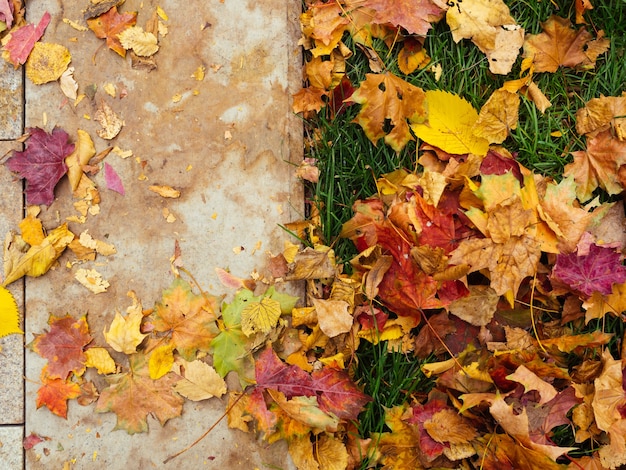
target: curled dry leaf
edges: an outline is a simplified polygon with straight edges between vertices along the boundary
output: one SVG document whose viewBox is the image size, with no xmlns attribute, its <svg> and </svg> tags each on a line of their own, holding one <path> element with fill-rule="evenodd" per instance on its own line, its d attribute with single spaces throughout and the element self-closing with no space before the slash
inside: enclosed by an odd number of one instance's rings
<svg viewBox="0 0 626 470">
<path fill-rule="evenodd" d="M 163 185 L 152 185 L 147 188 L 151 191 L 156 193 L 165 198 L 178 198 L 181 196 L 181 192 L 169 186 Z"/>
<path fill-rule="evenodd" d="M 148 57 L 153 55 L 159 50 L 158 42 L 156 36 L 150 32 L 146 32 L 141 27 L 133 26 L 126 29 L 117 36 L 123 48 L 127 50 L 132 50 L 137 55 L 143 57 Z"/>
<path fill-rule="evenodd" d="M 99 108 L 94 115 L 94 118 L 103 128 L 96 131 L 100 137 L 106 140 L 110 140 L 116 137 L 119 133 L 124 125 L 124 123 L 107 103 L 103 99 Z"/>
</svg>

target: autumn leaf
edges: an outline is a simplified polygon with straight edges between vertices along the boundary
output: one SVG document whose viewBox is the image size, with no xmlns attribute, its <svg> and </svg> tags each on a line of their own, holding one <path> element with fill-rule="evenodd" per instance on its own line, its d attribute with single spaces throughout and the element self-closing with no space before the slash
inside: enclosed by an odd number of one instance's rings
<svg viewBox="0 0 626 470">
<path fill-rule="evenodd" d="M 524 391 L 534 390 L 538 391 L 541 398 L 538 402 L 539 405 L 543 405 L 550 401 L 557 396 L 558 393 L 554 386 L 542 379 L 522 364 L 516 369 L 514 373 L 507 376 L 508 380 L 516 381 L 524 386 Z"/>
<path fill-rule="evenodd" d="M 505 75 L 510 72 L 524 41 L 524 30 L 516 24 L 515 20 L 511 17 L 509 9 L 502 0 L 460 0 L 447 2 L 449 7 L 446 14 L 446 20 L 452 33 L 453 40 L 457 43 L 462 39 L 470 39 L 487 56 L 490 72 Z"/>
<path fill-rule="evenodd" d="M 65 158 L 65 163 L 68 169 L 67 174 L 73 192 L 77 189 L 83 174 L 83 167 L 88 164 L 90 160 L 96 153 L 93 141 L 87 132 L 81 129 L 77 130 L 78 137 L 77 142 L 72 153 Z"/>
<path fill-rule="evenodd" d="M 571 67 L 578 67 L 584 69 L 594 68 L 597 56 L 608 50 L 610 41 L 600 36 L 592 42 L 592 35 L 584 28 L 577 30 L 573 29 L 569 19 L 553 15 L 545 22 L 541 23 L 543 32 L 536 35 L 527 35 L 524 44 L 524 58 L 532 58 L 535 72 L 555 72 L 560 66 Z"/>
<path fill-rule="evenodd" d="M 425 36 L 431 28 L 433 23 L 437 22 L 443 17 L 444 11 L 440 6 L 440 4 L 436 4 L 430 0 L 418 0 L 414 1 L 398 0 L 368 0 L 359 3 L 359 7 L 374 10 L 373 18 L 370 18 L 370 22 L 374 24 L 390 24 L 404 28 L 408 33 L 421 36 Z"/>
<path fill-rule="evenodd" d="M 151 317 L 151 324 L 156 332 L 163 333 L 170 338 L 172 343 L 180 355 L 187 360 L 193 360 L 197 351 L 209 351 L 209 344 L 218 332 L 215 322 L 215 318 L 213 301 L 201 295 L 194 295 L 189 284 L 180 278 L 176 278 L 169 289 L 165 290 L 161 301 L 155 305 L 155 310 Z"/>
<path fill-rule="evenodd" d="M 386 467 L 401 470 L 412 470 L 422 467 L 421 457 L 422 453 L 419 436 L 412 425 L 401 419 L 404 413 L 403 407 L 394 407 L 385 411 L 385 424 L 392 431 L 383 433 L 372 433 L 371 437 L 377 443 L 376 448 L 376 462 Z"/>
<path fill-rule="evenodd" d="M 305 36 L 312 38 L 314 44 L 311 48 L 312 54 L 316 57 L 322 55 L 329 55 L 341 40 L 343 34 L 350 23 L 350 18 L 344 14 L 344 6 L 336 2 L 317 2 L 301 15 L 300 19 L 303 32 Z"/>
<path fill-rule="evenodd" d="M 579 109 L 576 113 L 576 130 L 581 135 L 585 134 L 592 137 L 610 128 L 613 134 L 618 140 L 622 141 L 626 139 L 626 94 L 618 97 L 611 96 L 607 97 L 603 96 L 589 100 L 584 107 Z"/>
<path fill-rule="evenodd" d="M 322 410 L 333 414 L 341 419 L 350 420 L 356 419 L 364 406 L 373 399 L 359 390 L 346 372 L 328 367 L 315 371 L 310 375 L 313 380 L 313 385 L 318 396 L 318 401 Z"/>
<path fill-rule="evenodd" d="M 509 135 L 511 131 L 517 128 L 519 106 L 520 100 L 519 95 L 508 91 L 504 89 L 495 90 L 481 109 L 477 120 L 475 124 L 474 134 L 485 139 L 491 143 L 502 143 Z"/>
<path fill-rule="evenodd" d="M 85 350 L 84 352 L 86 359 L 85 366 L 95 368 L 99 374 L 113 374 L 116 370 L 116 364 L 106 348 L 98 347 L 93 347 Z"/>
<path fill-rule="evenodd" d="M 398 153 L 409 141 L 413 139 L 407 121 L 414 123 L 421 122 L 426 118 L 426 110 L 424 106 L 425 95 L 422 89 L 414 86 L 390 73 L 381 74 L 367 74 L 366 78 L 352 95 L 351 100 L 362 105 L 361 109 L 355 120 L 363 129 L 368 138 L 376 145 L 379 139 L 384 138 L 385 143 L 389 145 Z M 388 132 L 384 131 L 386 121 L 390 122 L 392 129 Z"/>
<path fill-rule="evenodd" d="M 5 257 L 4 270 L 5 268 L 5 278 L 2 285 L 6 286 L 11 283 L 24 276 L 38 277 L 44 274 L 48 271 L 74 238 L 74 234 L 68 230 L 66 223 L 61 225 L 48 233 L 48 234 L 40 244 L 31 246 L 26 253 L 15 258 Z M 14 236 L 13 240 L 8 243 L 10 252 L 12 243 L 16 241 Z"/>
<path fill-rule="evenodd" d="M 27 182 L 26 189 L 27 204 L 40 204 L 51 205 L 54 199 L 54 188 L 63 175 L 68 171 L 64 159 L 74 151 L 74 144 L 69 143 L 69 135 L 60 128 L 54 128 L 51 134 L 40 128 L 28 128 L 30 136 L 24 151 L 16 152 L 5 162 L 10 170 L 18 173 L 21 178 L 25 178 Z"/>
<path fill-rule="evenodd" d="M 154 55 L 159 49 L 157 38 L 153 33 L 144 31 L 142 28 L 135 26 L 131 26 L 117 35 L 122 47 L 127 50 L 132 50 L 137 55 L 143 57 L 148 57 Z"/>
<path fill-rule="evenodd" d="M 478 114 L 469 102 L 458 96 L 442 90 L 430 90 L 425 93 L 428 113 L 426 122 L 421 123 L 413 122 L 411 128 L 417 137 L 432 145 L 452 154 L 464 154 L 471 153 L 482 156 L 487 153 L 489 144 L 487 140 L 474 134 L 473 130 L 478 120 Z"/>
<path fill-rule="evenodd" d="M 215 370 L 215 369 L 199 359 L 191 362 L 183 361 L 180 367 L 180 374 L 183 378 L 175 384 L 174 389 L 179 394 L 192 401 L 199 401 L 208 399 L 215 396 L 219 398 L 227 392 L 227 387 L 225 382 Z"/>
<path fill-rule="evenodd" d="M 52 377 L 48 373 L 47 365 L 43 367 L 41 374 L 41 378 L 42 384 L 37 392 L 36 407 L 46 406 L 51 412 L 60 417 L 66 419 L 68 408 L 67 400 L 78 398 L 81 394 L 81 390 L 78 384 L 68 380 Z"/>
<path fill-rule="evenodd" d="M 347 332 L 351 330 L 354 321 L 353 317 L 348 310 L 350 306 L 345 300 L 313 299 L 313 304 L 316 310 L 319 325 L 322 332 L 331 338 Z"/>
<path fill-rule="evenodd" d="M 100 124 L 102 128 L 97 130 L 96 133 L 103 139 L 110 140 L 116 137 L 120 132 L 125 123 L 117 115 L 109 105 L 102 99 L 100 106 L 94 115 L 94 120 Z"/>
<path fill-rule="evenodd" d="M 84 347 L 92 341 L 85 315 L 76 320 L 69 315 L 62 317 L 57 317 L 50 315 L 48 322 L 50 329 L 47 333 L 36 335 L 32 345 L 33 350 L 48 361 L 47 373 L 50 378 L 65 380 L 71 372 L 79 376 L 83 374 L 86 368 L 86 357 L 84 353 Z"/>
<path fill-rule="evenodd" d="M 107 376 L 108 387 L 101 391 L 95 409 L 97 413 L 114 412 L 117 416 L 117 422 L 114 429 L 123 429 L 129 434 L 133 434 L 148 431 L 147 415 L 154 415 L 163 426 L 170 419 L 181 415 L 184 399 L 172 390 L 173 385 L 180 379 L 173 373 L 169 373 L 157 380 L 150 380 L 147 363 L 147 358 L 141 354 L 129 355 L 129 372 Z"/>
<path fill-rule="evenodd" d="M 545 403 L 541 406 L 526 406 L 529 419 L 530 439 L 540 444 L 548 445 L 550 443 L 552 431 L 555 427 L 563 425 L 571 425 L 572 421 L 567 417 L 575 406 L 580 404 L 582 400 L 577 398 L 575 390 L 571 385 L 555 395 L 553 399 Z"/>
<path fill-rule="evenodd" d="M 172 345 L 168 343 L 169 344 L 164 344 L 157 347 L 151 351 L 148 364 L 149 375 L 152 380 L 156 380 L 162 377 L 172 370 L 172 366 L 174 365 L 174 355 L 173 351 L 174 349 Z"/>
<path fill-rule="evenodd" d="M 264 297 L 257 301 L 249 302 L 241 312 L 241 327 L 242 331 L 246 336 L 250 336 L 258 332 L 267 334 L 276 326 L 281 314 L 280 303 L 268 297 Z"/>
<path fill-rule="evenodd" d="M 9 0 L 0 0 L 0 22 L 4 23 L 4 27 L 7 29 L 10 29 L 13 23 L 14 18 L 13 13 L 13 3 Z"/>
<path fill-rule="evenodd" d="M 110 325 L 109 330 L 104 329 L 103 334 L 106 341 L 114 350 L 128 355 L 136 352 L 137 347 L 144 339 L 148 335 L 141 333 L 141 323 L 143 319 L 142 307 L 140 302 L 132 291 L 128 293 L 134 303 L 127 310 L 128 315 L 124 318 L 119 311 L 116 311 L 115 317 Z"/>
<path fill-rule="evenodd" d="M 588 253 L 584 255 L 579 255 L 575 253 L 558 255 L 552 272 L 553 276 L 574 290 L 590 296 L 597 291 L 605 295 L 611 294 L 613 284 L 620 284 L 626 281 L 626 267 L 622 265 L 622 256 L 611 248 L 591 244 Z"/>
<path fill-rule="evenodd" d="M 264 349 L 257 359 L 255 365 L 255 369 L 256 387 L 262 390 L 267 389 L 272 389 L 284 393 L 288 399 L 297 396 L 316 396 L 313 386 L 313 380 L 310 375 L 300 368 L 294 365 L 288 366 L 281 361 L 272 348 L 269 347 Z"/>
<path fill-rule="evenodd" d="M 10 291 L 5 288 L 0 286 L 0 338 L 12 334 L 23 334 L 22 330 L 19 327 L 20 313 L 16 302 Z"/>
<path fill-rule="evenodd" d="M 71 60 L 71 56 L 69 50 L 65 46 L 58 44 L 36 42 L 26 62 L 25 67 L 26 75 L 34 84 L 38 85 L 58 80 L 67 69 Z"/>
<path fill-rule="evenodd" d="M 44 32 L 50 21 L 51 16 L 47 11 L 42 17 L 37 26 L 33 24 L 28 24 L 10 33 L 10 40 L 4 45 L 3 50 L 6 51 L 3 55 L 16 68 L 25 63 L 34 47 L 35 43 L 42 37 Z"/>
<path fill-rule="evenodd" d="M 124 187 L 121 179 L 117 173 L 112 166 L 105 162 L 104 167 L 104 175 L 107 188 L 120 194 L 125 195 Z"/>
<path fill-rule="evenodd" d="M 496 312 L 499 296 L 490 286 L 470 285 L 468 288 L 470 293 L 466 296 L 451 302 L 448 308 L 451 313 L 471 324 L 477 326 L 485 326 L 490 322 Z"/>
<path fill-rule="evenodd" d="M 133 12 L 120 14 L 117 10 L 117 6 L 114 6 L 105 13 L 95 18 L 91 18 L 86 21 L 88 25 L 98 38 L 102 39 L 106 39 L 106 43 L 109 48 L 123 57 L 126 55 L 126 50 L 120 42 L 118 35 L 130 27 L 134 26 L 136 23 L 137 12 Z"/>
</svg>

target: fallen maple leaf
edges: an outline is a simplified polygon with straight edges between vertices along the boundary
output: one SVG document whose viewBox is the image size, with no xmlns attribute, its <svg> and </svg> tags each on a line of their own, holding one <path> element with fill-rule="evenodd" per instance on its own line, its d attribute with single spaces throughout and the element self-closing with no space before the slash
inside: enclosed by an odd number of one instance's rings
<svg viewBox="0 0 626 470">
<path fill-rule="evenodd" d="M 457 43 L 462 39 L 470 39 L 487 56 L 490 72 L 505 75 L 510 72 L 524 41 L 524 30 L 516 24 L 515 20 L 511 17 L 509 9 L 502 0 L 459 0 L 446 2 L 449 7 L 446 14 L 446 20 L 450 28 L 453 39 Z"/>
<path fill-rule="evenodd" d="M 54 128 L 51 134 L 40 128 L 28 128 L 29 136 L 25 151 L 15 152 L 6 162 L 8 168 L 27 180 L 26 190 L 27 204 L 41 204 L 50 205 L 54 199 L 54 188 L 63 175 L 68 171 L 64 159 L 74 151 L 74 144 L 69 143 L 69 135 L 60 128 Z"/>
<path fill-rule="evenodd" d="M 588 254 L 580 256 L 575 253 L 558 255 L 552 272 L 553 276 L 573 289 L 589 297 L 597 291 L 605 295 L 611 294 L 613 284 L 620 284 L 626 281 L 626 267 L 622 265 L 622 256 L 611 248 L 591 244 Z"/>
<path fill-rule="evenodd" d="M 51 377 L 48 373 L 46 365 L 42 370 L 41 377 L 42 384 L 37 392 L 36 407 L 39 408 L 45 406 L 54 414 L 65 419 L 67 418 L 68 405 L 67 401 L 81 396 L 81 390 L 79 385 L 68 380 Z"/>
<path fill-rule="evenodd" d="M 84 347 L 92 341 L 85 315 L 76 320 L 69 315 L 62 317 L 57 317 L 50 315 L 48 322 L 50 329 L 47 333 L 36 335 L 32 345 L 33 350 L 42 357 L 48 360 L 47 373 L 50 378 L 65 380 L 71 372 L 79 376 L 83 374 L 86 368 L 86 357 L 84 353 Z"/>
<path fill-rule="evenodd" d="M 86 19 L 89 27 L 99 39 L 106 39 L 106 43 L 109 48 L 123 57 L 126 55 L 126 50 L 120 42 L 118 35 L 130 27 L 136 25 L 137 12 L 119 14 L 116 6 L 114 6 L 105 13 L 95 18 Z"/>
<path fill-rule="evenodd" d="M 328 367 L 313 372 L 311 376 L 320 407 L 324 411 L 331 413 L 341 419 L 350 420 L 355 420 L 366 404 L 373 400 L 372 398 L 361 392 L 350 378 L 347 372 Z"/>
<path fill-rule="evenodd" d="M 0 22 L 3 22 L 6 29 L 10 29 L 12 25 L 14 17 L 13 16 L 13 3 L 9 0 L 0 0 Z"/>
<path fill-rule="evenodd" d="M 211 341 L 219 332 L 215 323 L 215 301 L 201 295 L 195 295 L 191 290 L 191 286 L 185 281 L 180 278 L 175 278 L 170 288 L 164 291 L 161 302 L 157 303 L 151 318 L 151 323 L 155 331 L 162 333 L 169 337 L 179 354 L 185 359 L 190 361 L 195 359 L 196 351 L 209 351 Z"/>
<path fill-rule="evenodd" d="M 46 11 L 37 26 L 33 24 L 28 24 L 10 33 L 10 38 L 4 46 L 2 50 L 7 51 L 7 59 L 16 68 L 25 63 L 34 47 L 35 43 L 42 37 L 44 32 L 50 21 L 51 15 Z"/>
<path fill-rule="evenodd" d="M 621 141 L 626 140 L 626 107 L 626 94 L 617 97 L 611 96 L 607 97 L 603 96 L 589 100 L 584 107 L 579 109 L 576 113 L 576 129 L 579 134 L 585 134 L 591 137 L 610 128 L 613 135 Z"/>
<path fill-rule="evenodd" d="M 609 40 L 599 35 L 596 44 L 591 45 L 592 35 L 584 28 L 577 30 L 573 29 L 569 19 L 553 15 L 545 22 L 541 23 L 543 33 L 527 36 L 524 43 L 524 52 L 523 57 L 532 59 L 536 72 L 555 72 L 560 66 L 571 67 L 579 67 L 585 69 L 594 68 L 597 56 L 608 50 L 610 44 Z"/>
<path fill-rule="evenodd" d="M 341 40 L 342 35 L 350 23 L 350 18 L 344 14 L 344 6 L 337 2 L 316 2 L 306 11 L 300 17 L 301 24 L 304 35 L 313 39 L 315 47 L 312 47 L 312 52 L 314 56 L 327 55 L 334 49 Z"/>
<path fill-rule="evenodd" d="M 414 1 L 406 0 L 366 0 L 362 2 L 358 2 L 359 7 L 374 10 L 374 15 L 369 21 L 374 24 L 390 24 L 404 28 L 408 33 L 425 36 L 432 27 L 432 24 L 437 22 L 442 18 L 445 11 L 437 4 L 429 0 L 418 0 Z"/>
<path fill-rule="evenodd" d="M 169 373 L 157 380 L 152 380 L 149 376 L 147 358 L 142 354 L 129 355 L 129 372 L 106 376 L 109 386 L 101 391 L 95 409 L 97 413 L 114 412 L 117 416 L 117 421 L 114 429 L 122 429 L 131 434 L 148 431 L 147 414 L 155 416 L 163 426 L 170 419 L 181 415 L 184 399 L 174 392 L 172 387 L 180 379 L 173 373 Z"/>
<path fill-rule="evenodd" d="M 424 106 L 425 94 L 421 88 L 416 87 L 394 75 L 388 72 L 380 74 L 367 74 L 366 78 L 352 95 L 350 99 L 354 102 L 363 105 L 354 121 L 361 126 L 369 139 L 375 146 L 381 138 L 397 152 L 401 151 L 409 141 L 413 140 L 407 120 L 413 123 L 422 122 L 426 117 L 426 110 Z M 390 122 L 392 129 L 388 132 L 384 131 L 386 121 Z"/>
<path fill-rule="evenodd" d="M 421 123 L 415 122 L 411 124 L 411 128 L 420 139 L 451 154 L 464 154 L 471 153 L 481 156 L 486 155 L 490 143 L 485 139 L 474 134 L 473 130 L 479 115 L 469 102 L 458 96 L 442 90 L 430 90 L 425 93 L 428 112 L 426 122 Z"/>
<path fill-rule="evenodd" d="M 141 333 L 141 323 L 143 319 L 142 306 L 139 300 L 131 290 L 128 294 L 133 299 L 133 305 L 127 308 L 127 316 L 123 317 L 119 311 L 116 311 L 115 317 L 110 326 L 108 331 L 104 329 L 103 334 L 106 341 L 114 350 L 128 355 L 135 353 L 138 345 L 142 343 L 144 339 L 147 335 Z"/>
<path fill-rule="evenodd" d="M 385 410 L 385 424 L 392 431 L 383 433 L 372 433 L 371 438 L 376 444 L 376 452 L 375 456 L 376 462 L 387 468 L 406 470 L 422 468 L 422 450 L 420 446 L 420 437 L 414 427 L 402 419 L 405 409 L 398 406 Z"/>
</svg>

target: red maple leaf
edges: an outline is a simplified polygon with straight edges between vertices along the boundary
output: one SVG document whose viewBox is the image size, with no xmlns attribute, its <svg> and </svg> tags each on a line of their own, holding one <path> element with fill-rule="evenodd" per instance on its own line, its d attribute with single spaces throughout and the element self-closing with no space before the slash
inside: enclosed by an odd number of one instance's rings
<svg viewBox="0 0 626 470">
<path fill-rule="evenodd" d="M 136 24 L 137 12 L 119 14 L 117 10 L 117 6 L 113 6 L 110 10 L 96 18 L 88 19 L 87 22 L 89 27 L 95 34 L 97 38 L 105 39 L 108 47 L 123 57 L 126 55 L 126 51 L 121 44 L 118 35 L 128 28 Z"/>
<path fill-rule="evenodd" d="M 508 172 L 512 172 L 515 177 L 519 181 L 521 186 L 523 186 L 523 178 L 519 164 L 515 159 L 504 156 L 493 150 L 489 150 L 480 165 L 480 173 L 483 175 L 502 175 Z"/>
<path fill-rule="evenodd" d="M 37 409 L 44 405 L 53 413 L 63 418 L 67 418 L 67 408 L 68 410 L 67 400 L 75 398 L 81 395 L 81 391 L 79 385 L 73 382 L 64 379 L 52 378 L 48 373 L 47 366 L 43 368 L 41 375 L 42 381 L 42 386 L 38 389 L 36 403 Z"/>
<path fill-rule="evenodd" d="M 35 44 L 42 36 L 51 19 L 51 15 L 46 11 L 37 26 L 33 24 L 28 24 L 12 32 L 9 40 L 3 49 L 9 52 L 8 60 L 16 68 L 25 63 Z"/>
<path fill-rule="evenodd" d="M 416 210 L 416 216 L 420 221 L 422 230 L 419 239 L 419 243 L 442 248 L 447 254 L 454 250 L 458 245 L 455 224 L 455 220 L 451 214 L 444 213 L 436 207 L 426 202 L 422 196 L 415 194 Z"/>
<path fill-rule="evenodd" d="M 36 336 L 33 342 L 33 350 L 48 361 L 48 375 L 50 379 L 58 379 L 65 380 L 71 372 L 80 375 L 84 372 L 86 359 L 83 348 L 93 340 L 89 333 L 88 326 L 85 315 L 77 320 L 68 315 L 60 318 L 51 315 L 49 319 L 50 331 Z"/>
<path fill-rule="evenodd" d="M 50 205 L 54 199 L 54 188 L 63 175 L 67 172 L 66 157 L 73 152 L 75 146 L 69 142 L 69 136 L 63 129 L 55 128 L 50 135 L 45 130 L 38 128 L 31 128 L 27 130 L 30 135 L 25 151 L 14 152 L 12 157 L 7 160 L 6 164 L 10 170 L 18 173 L 20 177 L 27 179 L 26 192 L 26 197 L 28 205 L 36 205 L 41 204 Z"/>
<path fill-rule="evenodd" d="M 363 5 L 374 10 L 375 14 L 371 22 L 375 24 L 384 24 L 389 23 L 395 26 L 401 26 L 410 33 L 425 36 L 434 23 L 440 20 L 445 12 L 430 0 L 366 0 Z"/>
<path fill-rule="evenodd" d="M 428 434 L 424 428 L 424 422 L 430 420 L 438 412 L 447 408 L 447 405 L 441 400 L 435 399 L 431 399 L 424 405 L 418 404 L 412 408 L 413 414 L 406 422 L 417 426 L 419 430 L 420 446 L 422 452 L 428 461 L 432 461 L 443 453 L 447 446 L 436 441 Z"/>
<path fill-rule="evenodd" d="M 267 347 L 259 356 L 255 364 L 255 376 L 258 388 L 265 389 L 273 389 L 284 393 L 287 398 L 291 398 L 295 396 L 312 396 L 316 394 L 313 388 L 313 381 L 310 375 L 302 369 L 294 365 L 288 366 L 280 360 L 272 348 Z"/>
<path fill-rule="evenodd" d="M 611 248 L 591 244 L 587 255 L 580 256 L 576 253 L 558 255 L 551 275 L 575 290 L 581 292 L 587 296 L 591 296 L 596 291 L 606 295 L 611 294 L 613 284 L 620 284 L 626 281 L 626 267 L 621 264 L 621 255 Z"/>
<path fill-rule="evenodd" d="M 312 373 L 315 388 L 318 393 L 318 401 L 322 410 L 332 413 L 341 419 L 356 419 L 365 405 L 373 399 L 360 391 L 345 371 L 338 370 L 330 368 L 326 368 Z"/>
</svg>

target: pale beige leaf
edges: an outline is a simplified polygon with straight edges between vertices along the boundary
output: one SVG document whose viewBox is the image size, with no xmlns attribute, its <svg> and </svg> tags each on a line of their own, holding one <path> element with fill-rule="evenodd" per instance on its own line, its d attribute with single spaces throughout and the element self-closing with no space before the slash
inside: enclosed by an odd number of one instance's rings
<svg viewBox="0 0 626 470">
<path fill-rule="evenodd" d="M 77 100 L 77 95 L 78 85 L 75 80 L 73 76 L 74 71 L 74 67 L 68 67 L 63 73 L 59 79 L 59 83 L 62 91 L 65 96 L 72 100 Z"/>
<path fill-rule="evenodd" d="M 127 50 L 132 50 L 137 55 L 143 57 L 148 57 L 154 55 L 159 49 L 157 37 L 153 33 L 144 31 L 141 27 L 133 26 L 126 29 L 117 36 L 123 48 Z"/>
<path fill-rule="evenodd" d="M 94 115 L 94 120 L 100 124 L 103 128 L 96 131 L 100 137 L 106 140 L 110 140 L 116 137 L 119 133 L 124 125 L 124 123 L 107 103 L 103 100 L 100 107 Z"/>
<path fill-rule="evenodd" d="M 541 398 L 538 404 L 542 405 L 548 402 L 557 396 L 558 392 L 552 385 L 542 379 L 522 364 L 511 374 L 505 377 L 509 380 L 517 382 L 523 385 L 526 393 L 531 390 L 535 390 L 539 392 Z"/>
<path fill-rule="evenodd" d="M 221 397 L 227 390 L 225 382 L 215 370 L 215 369 L 204 362 L 199 360 L 189 362 L 181 360 L 180 372 L 184 379 L 177 382 L 174 388 L 176 392 L 190 400 L 195 401 L 200 401 L 214 397 Z"/>
<path fill-rule="evenodd" d="M 500 296 L 489 286 L 477 285 L 469 285 L 469 295 L 453 301 L 450 305 L 448 309 L 450 313 L 475 326 L 484 326 L 488 324 L 494 316 Z"/>
<path fill-rule="evenodd" d="M 94 269 L 87 269 L 81 268 L 76 271 L 74 276 L 76 280 L 82 284 L 85 287 L 95 294 L 102 293 L 106 292 L 106 291 L 110 285 L 108 281 L 104 279 L 100 273 Z"/>
<path fill-rule="evenodd" d="M 78 187 L 83 174 L 83 167 L 88 164 L 90 160 L 96 153 L 93 141 L 88 133 L 81 129 L 77 129 L 78 138 L 74 150 L 70 155 L 65 158 L 65 162 L 68 167 L 68 177 L 72 191 L 75 191 Z"/>
<path fill-rule="evenodd" d="M 342 300 L 335 300 L 313 299 L 313 304 L 317 313 L 318 322 L 322 332 L 331 338 L 347 332 L 352 328 L 354 317 L 348 312 L 349 304 Z"/>
<path fill-rule="evenodd" d="M 476 437 L 478 433 L 475 427 L 455 411 L 451 409 L 442 409 L 434 414 L 431 418 L 423 423 L 424 428 L 431 438 L 440 443 L 460 444 L 467 443 Z"/>
</svg>

